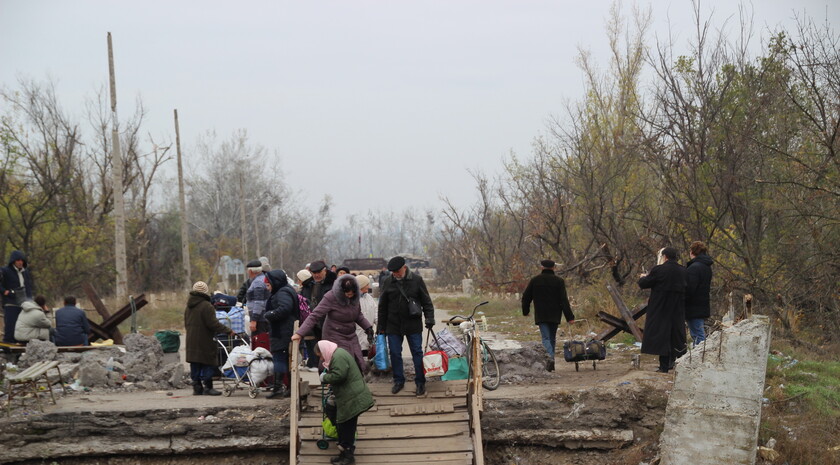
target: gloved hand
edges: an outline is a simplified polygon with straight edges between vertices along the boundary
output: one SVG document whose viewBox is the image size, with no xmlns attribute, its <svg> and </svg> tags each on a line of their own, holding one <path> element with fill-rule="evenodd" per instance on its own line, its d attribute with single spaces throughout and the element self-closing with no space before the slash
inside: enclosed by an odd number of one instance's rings
<svg viewBox="0 0 840 465">
<path fill-rule="evenodd" d="M 373 327 L 371 327 L 365 330 L 367 337 L 368 344 L 372 344 L 374 339 L 374 332 Z"/>
<path fill-rule="evenodd" d="M 425 325 L 426 328 L 428 329 L 432 329 L 435 323 L 433 318 L 426 318 Z"/>
<path fill-rule="evenodd" d="M 320 373 L 322 374 L 319 375 L 319 379 L 322 384 L 325 382 L 324 379 L 327 372 L 326 370 Z"/>
</svg>

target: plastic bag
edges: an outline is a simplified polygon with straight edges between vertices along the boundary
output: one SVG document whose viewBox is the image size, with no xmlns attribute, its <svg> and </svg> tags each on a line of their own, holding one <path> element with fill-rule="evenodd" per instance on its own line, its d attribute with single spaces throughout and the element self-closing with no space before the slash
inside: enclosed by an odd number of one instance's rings
<svg viewBox="0 0 840 465">
<path fill-rule="evenodd" d="M 448 357 L 445 351 L 431 351 L 425 353 L 422 359 L 424 370 L 425 377 L 435 377 L 444 375 L 448 368 Z"/>
<path fill-rule="evenodd" d="M 324 418 L 322 422 L 322 426 L 325 436 L 334 439 L 338 439 L 337 427 L 331 422 L 329 418 Z"/>
<path fill-rule="evenodd" d="M 374 359 L 374 365 L 377 370 L 382 371 L 387 371 L 390 367 L 390 362 L 386 334 L 378 334 L 376 340 L 376 353 Z"/>
<path fill-rule="evenodd" d="M 467 350 L 465 345 L 461 340 L 451 333 L 448 329 L 445 328 L 436 333 L 436 337 L 429 340 L 429 347 L 435 350 L 440 350 L 445 351 L 450 358 L 465 355 Z"/>
<path fill-rule="evenodd" d="M 467 379 L 469 375 L 469 369 L 467 359 L 464 357 L 454 357 L 449 359 L 448 371 L 440 378 L 445 381 L 452 380 L 458 380 Z"/>
</svg>

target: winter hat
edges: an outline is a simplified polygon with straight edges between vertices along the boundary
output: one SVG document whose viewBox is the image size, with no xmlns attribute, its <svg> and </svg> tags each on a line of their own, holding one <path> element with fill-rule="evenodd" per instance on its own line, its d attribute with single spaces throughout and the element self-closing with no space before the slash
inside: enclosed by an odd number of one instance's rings
<svg viewBox="0 0 840 465">
<path fill-rule="evenodd" d="M 268 258 L 263 256 L 259 258 L 260 264 L 261 262 L 262 271 L 266 272 L 271 271 L 271 269 Z"/>
<path fill-rule="evenodd" d="M 310 263 L 310 272 L 315 273 L 319 272 L 325 268 L 326 268 L 326 263 L 321 260 L 317 260 Z"/>
<path fill-rule="evenodd" d="M 209 295 L 209 288 L 208 286 L 205 282 L 201 281 L 197 281 L 193 286 L 192 290 L 206 295 Z"/>
<path fill-rule="evenodd" d="M 387 269 L 392 272 L 398 271 L 404 266 L 406 262 L 404 258 L 400 256 L 396 256 L 391 258 L 387 265 Z"/>
<path fill-rule="evenodd" d="M 307 280 L 307 279 L 311 278 L 312 274 L 309 270 L 304 269 L 299 271 L 298 271 L 296 275 L 298 279 L 302 282 Z"/>
<path fill-rule="evenodd" d="M 362 289 L 370 284 L 370 280 L 367 276 L 363 275 L 359 275 L 355 277 L 357 278 L 356 279 L 359 289 Z"/>
</svg>

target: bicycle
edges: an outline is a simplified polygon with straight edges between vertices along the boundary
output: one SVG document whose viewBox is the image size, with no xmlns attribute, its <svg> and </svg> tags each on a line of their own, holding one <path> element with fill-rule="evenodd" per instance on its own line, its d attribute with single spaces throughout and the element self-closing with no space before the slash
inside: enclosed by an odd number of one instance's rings
<svg viewBox="0 0 840 465">
<path fill-rule="evenodd" d="M 499 387 L 501 378 L 498 362 L 494 353 L 479 335 L 478 342 L 480 345 L 482 386 L 488 390 L 494 390 Z M 476 305 L 469 316 L 464 316 L 456 315 L 444 322 L 450 325 L 458 325 L 462 331 L 463 341 L 468 349 L 467 354 L 467 358 L 471 378 L 473 369 L 472 358 L 473 351 L 472 345 L 476 332 L 476 322 L 474 316 L 478 307 L 488 304 L 487 300 Z"/>
</svg>

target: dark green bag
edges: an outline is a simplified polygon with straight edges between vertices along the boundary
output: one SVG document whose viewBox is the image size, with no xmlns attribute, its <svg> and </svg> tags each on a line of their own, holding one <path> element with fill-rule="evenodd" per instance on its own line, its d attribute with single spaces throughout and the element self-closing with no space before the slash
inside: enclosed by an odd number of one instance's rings
<svg viewBox="0 0 840 465">
<path fill-rule="evenodd" d="M 173 330 L 162 330 L 156 332 L 155 336 L 160 343 L 164 353 L 174 353 L 179 351 L 180 345 L 180 332 Z"/>
<path fill-rule="evenodd" d="M 458 380 L 467 379 L 469 375 L 468 363 L 466 357 L 453 357 L 448 359 L 448 368 L 445 374 L 440 378 L 445 381 L 452 380 Z"/>
</svg>

